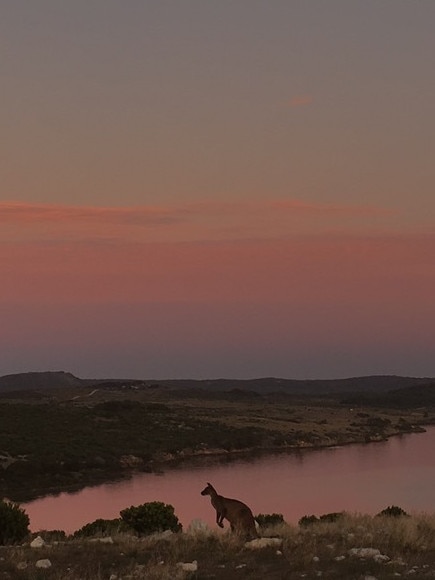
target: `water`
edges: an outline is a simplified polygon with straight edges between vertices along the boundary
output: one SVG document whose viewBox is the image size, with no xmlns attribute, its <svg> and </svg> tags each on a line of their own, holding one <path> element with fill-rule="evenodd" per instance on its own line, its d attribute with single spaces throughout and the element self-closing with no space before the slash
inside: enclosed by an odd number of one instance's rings
<svg viewBox="0 0 435 580">
<path fill-rule="evenodd" d="M 272 455 L 249 460 L 244 459 L 222 464 L 189 466 L 183 469 L 169 469 L 163 474 L 137 474 L 130 480 L 106 484 L 76 492 L 44 497 L 22 505 L 30 517 L 32 530 L 49 529 L 62 529 L 69 533 L 98 518 L 117 518 L 121 509 L 151 501 L 161 501 L 171 504 L 184 527 L 193 519 L 199 518 L 214 526 L 214 511 L 208 498 L 200 495 L 207 482 L 211 482 L 220 494 L 242 500 L 250 506 L 254 513 L 282 513 L 287 521 L 295 523 L 304 515 L 315 515 L 344 510 L 352 512 L 375 514 L 389 505 L 397 505 L 409 512 L 435 512 L 435 427 L 430 427 L 424 434 L 411 434 L 393 438 L 386 442 Z"/>
</svg>

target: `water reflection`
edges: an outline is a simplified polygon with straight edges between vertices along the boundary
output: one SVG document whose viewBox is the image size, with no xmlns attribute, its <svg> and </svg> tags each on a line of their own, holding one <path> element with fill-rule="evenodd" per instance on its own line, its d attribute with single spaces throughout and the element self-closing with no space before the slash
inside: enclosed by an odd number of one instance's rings
<svg viewBox="0 0 435 580">
<path fill-rule="evenodd" d="M 435 463 L 433 459 L 433 450 L 435 442 L 435 427 L 430 427 L 425 434 L 415 434 L 392 438 L 387 442 L 364 445 L 356 445 L 318 450 L 306 450 L 260 457 L 240 458 L 236 461 L 214 462 L 190 462 L 188 466 L 168 470 L 160 474 L 141 473 L 130 479 L 85 489 L 79 492 L 41 498 L 23 505 L 30 517 L 32 530 L 45 529 L 61 529 L 71 532 L 96 519 L 118 517 L 120 509 L 154 500 L 172 504 L 181 522 L 186 527 L 193 518 L 200 518 L 214 526 L 214 514 L 209 501 L 199 494 L 209 480 L 221 494 L 240 499 L 252 507 L 254 513 L 282 513 L 287 521 L 295 522 L 304 515 L 346 510 L 353 512 L 376 513 L 389 505 L 398 505 L 407 511 L 435 511 Z"/>
</svg>

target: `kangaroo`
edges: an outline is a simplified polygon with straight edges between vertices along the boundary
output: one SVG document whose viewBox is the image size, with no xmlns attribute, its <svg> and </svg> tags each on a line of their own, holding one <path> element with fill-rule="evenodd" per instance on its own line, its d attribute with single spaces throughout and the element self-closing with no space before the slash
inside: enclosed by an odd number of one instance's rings
<svg viewBox="0 0 435 580">
<path fill-rule="evenodd" d="M 218 494 L 211 484 L 207 482 L 207 486 L 201 492 L 201 496 L 209 495 L 211 499 L 211 503 L 216 511 L 216 522 L 219 527 L 224 528 L 223 520 L 227 519 L 231 526 L 231 530 L 237 533 L 253 537 L 258 537 L 254 518 L 251 509 L 241 501 L 224 497 Z"/>
</svg>

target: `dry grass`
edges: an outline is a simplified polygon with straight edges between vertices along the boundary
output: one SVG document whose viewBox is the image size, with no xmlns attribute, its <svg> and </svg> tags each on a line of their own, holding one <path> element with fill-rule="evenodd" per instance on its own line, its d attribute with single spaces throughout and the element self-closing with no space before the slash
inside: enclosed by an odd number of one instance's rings
<svg viewBox="0 0 435 580">
<path fill-rule="evenodd" d="M 435 516 L 417 515 L 410 517 L 373 517 L 362 515 L 345 515 L 334 523 L 316 523 L 305 528 L 284 524 L 263 530 L 263 535 L 282 538 L 282 545 L 277 553 L 276 546 L 255 550 L 247 549 L 243 540 L 229 533 L 174 534 L 165 538 L 157 536 L 141 538 L 123 534 L 113 537 L 113 545 L 95 541 L 70 539 L 64 542 L 49 544 L 40 549 L 31 549 L 28 544 L 16 547 L 4 547 L 0 549 L 0 580 L 107 580 L 111 579 L 126 580 L 142 579 L 153 580 L 204 579 L 247 580 L 313 578 L 359 579 L 372 575 L 378 580 L 389 579 L 400 576 L 416 578 L 435 578 Z M 374 548 L 387 558 L 374 559 L 370 554 L 363 557 L 351 557 L 350 550 L 354 548 Z M 195 560 L 198 564 L 198 571 L 190 573 L 185 572 L 176 564 Z M 51 561 L 52 567 L 46 570 L 37 570 L 35 561 L 46 558 Z"/>
</svg>

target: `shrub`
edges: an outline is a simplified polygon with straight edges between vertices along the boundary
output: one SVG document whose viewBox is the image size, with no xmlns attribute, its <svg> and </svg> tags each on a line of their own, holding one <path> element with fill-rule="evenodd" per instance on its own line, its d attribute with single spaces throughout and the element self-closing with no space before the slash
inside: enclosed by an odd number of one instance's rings
<svg viewBox="0 0 435 580">
<path fill-rule="evenodd" d="M 304 516 L 298 521 L 299 526 L 306 527 L 315 523 L 321 522 L 325 523 L 331 523 L 335 522 L 339 519 L 345 515 L 345 512 L 332 512 L 330 513 L 324 514 L 319 517 L 312 515 L 308 516 Z"/>
<path fill-rule="evenodd" d="M 325 522 L 331 523 L 336 522 L 336 521 L 344 516 L 344 512 L 331 512 L 333 513 L 328 513 L 320 516 L 320 521 Z"/>
<path fill-rule="evenodd" d="M 377 514 L 377 516 L 399 517 L 404 516 L 408 516 L 408 514 L 401 508 L 397 506 L 393 505 L 389 506 Z"/>
<path fill-rule="evenodd" d="M 258 523 L 261 527 L 271 526 L 279 524 L 284 523 L 284 518 L 282 514 L 274 513 L 272 514 L 258 514 L 255 518 Z"/>
<path fill-rule="evenodd" d="M 1 500 L 0 503 L 0 545 L 11 544 L 21 542 L 29 533 L 29 517 L 21 507 L 17 504 Z"/>
<path fill-rule="evenodd" d="M 298 525 L 302 527 L 306 527 L 319 521 L 319 517 L 318 519 L 317 516 L 313 515 L 307 516 L 308 515 L 304 516 L 299 520 Z"/>
<path fill-rule="evenodd" d="M 72 537 L 78 538 L 82 537 L 103 536 L 109 536 L 112 534 L 117 533 L 125 529 L 125 525 L 120 517 L 115 519 L 98 519 L 92 522 L 85 525 L 74 533 Z"/>
<path fill-rule="evenodd" d="M 173 506 L 156 501 L 147 503 L 137 506 L 132 506 L 121 511 L 120 514 L 123 521 L 139 535 L 146 535 L 167 530 L 175 532 L 181 531 L 182 527 L 178 520 L 178 517 L 175 515 Z"/>
</svg>

